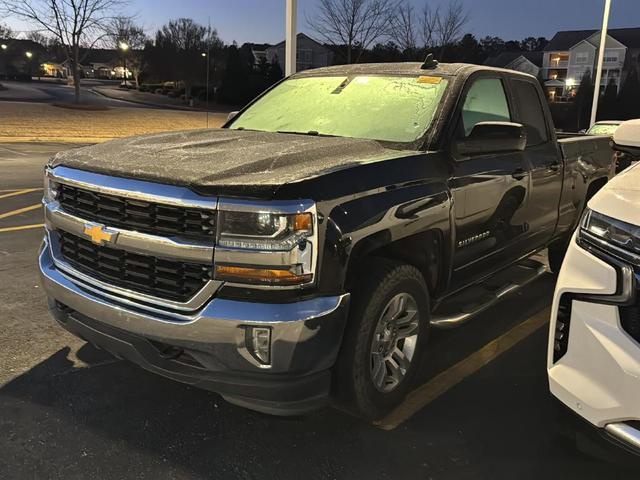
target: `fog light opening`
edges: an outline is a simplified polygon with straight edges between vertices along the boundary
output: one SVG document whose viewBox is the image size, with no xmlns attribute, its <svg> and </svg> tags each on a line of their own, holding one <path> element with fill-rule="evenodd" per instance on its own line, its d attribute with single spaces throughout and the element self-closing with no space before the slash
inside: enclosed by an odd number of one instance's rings
<svg viewBox="0 0 640 480">
<path fill-rule="evenodd" d="M 267 327 L 246 327 L 245 340 L 246 347 L 250 354 L 263 366 L 270 366 L 271 362 L 271 328 Z"/>
</svg>

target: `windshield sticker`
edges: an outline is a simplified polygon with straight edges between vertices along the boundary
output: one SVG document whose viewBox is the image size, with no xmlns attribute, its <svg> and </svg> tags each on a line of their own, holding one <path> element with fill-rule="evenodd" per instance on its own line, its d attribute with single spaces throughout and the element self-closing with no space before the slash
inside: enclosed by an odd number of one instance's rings
<svg viewBox="0 0 640 480">
<path fill-rule="evenodd" d="M 434 84 L 438 84 L 442 81 L 442 77 L 428 76 L 419 76 L 418 79 L 418 83 Z"/>
</svg>

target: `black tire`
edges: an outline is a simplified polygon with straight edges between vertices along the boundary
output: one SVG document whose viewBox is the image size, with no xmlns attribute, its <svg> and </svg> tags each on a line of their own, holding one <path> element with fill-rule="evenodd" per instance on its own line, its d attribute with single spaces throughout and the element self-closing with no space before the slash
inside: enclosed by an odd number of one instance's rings
<svg viewBox="0 0 640 480">
<path fill-rule="evenodd" d="M 420 366 L 427 342 L 429 330 L 429 293 L 423 277 L 419 270 L 412 266 L 403 263 L 375 257 L 367 260 L 367 266 L 358 273 L 357 281 L 358 285 L 352 293 L 351 304 L 348 322 L 342 346 L 334 371 L 334 401 L 342 408 L 355 415 L 367 420 L 378 420 L 402 402 L 412 385 L 416 369 Z M 374 384 L 372 377 L 372 344 L 378 323 L 390 301 L 400 294 L 409 294 L 415 301 L 419 324 L 412 359 L 403 379 L 390 392 L 382 392 Z"/>
<path fill-rule="evenodd" d="M 550 271 L 555 275 L 559 274 L 560 270 L 566 254 L 569 244 L 570 238 L 568 239 L 561 239 L 557 240 L 548 246 L 548 260 Z"/>
</svg>

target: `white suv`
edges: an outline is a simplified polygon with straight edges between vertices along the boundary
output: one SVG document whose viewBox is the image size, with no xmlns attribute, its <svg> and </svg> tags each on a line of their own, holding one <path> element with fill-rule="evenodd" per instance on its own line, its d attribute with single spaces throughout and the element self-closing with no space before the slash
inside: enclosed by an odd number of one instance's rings
<svg viewBox="0 0 640 480">
<path fill-rule="evenodd" d="M 548 373 L 551 392 L 561 401 L 593 425 L 602 429 L 617 441 L 640 453 L 640 167 L 635 165 L 617 176 L 590 200 L 582 220 L 570 243 L 556 286 L 551 316 L 548 358 Z M 640 153 L 640 120 L 623 123 L 614 136 L 614 147 L 633 155 Z"/>
</svg>

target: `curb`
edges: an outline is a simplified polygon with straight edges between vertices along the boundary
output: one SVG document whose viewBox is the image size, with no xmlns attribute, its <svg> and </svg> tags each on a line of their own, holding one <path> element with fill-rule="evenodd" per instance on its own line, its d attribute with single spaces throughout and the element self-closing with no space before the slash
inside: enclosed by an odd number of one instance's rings
<svg viewBox="0 0 640 480">
<path fill-rule="evenodd" d="M 181 110 L 181 111 L 200 112 L 205 113 L 208 111 L 203 108 L 191 107 L 179 105 L 170 105 L 150 102 L 134 99 L 136 100 L 125 99 L 110 95 L 107 93 L 100 91 L 94 87 L 90 89 L 91 92 L 106 98 L 114 100 L 148 106 L 160 109 Z M 226 115 L 235 110 L 231 106 L 229 110 L 217 111 L 209 110 L 209 114 L 215 114 Z M 238 110 L 241 108 L 234 108 Z"/>
<path fill-rule="evenodd" d="M 200 112 L 206 113 L 206 110 L 177 105 L 170 105 L 154 103 L 135 99 L 136 100 L 125 99 L 110 95 L 104 92 L 100 91 L 95 88 L 91 88 L 90 91 L 93 93 L 101 96 L 108 99 L 120 101 L 127 103 L 131 103 L 148 106 L 160 109 L 179 110 L 183 111 Z"/>
</svg>

